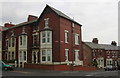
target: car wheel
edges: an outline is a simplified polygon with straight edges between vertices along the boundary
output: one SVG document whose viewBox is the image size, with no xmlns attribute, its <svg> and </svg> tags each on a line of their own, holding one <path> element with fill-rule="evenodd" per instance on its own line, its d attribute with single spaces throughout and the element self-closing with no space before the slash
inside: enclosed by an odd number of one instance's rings
<svg viewBox="0 0 120 78">
<path fill-rule="evenodd" d="M 4 70 L 7 71 L 9 69 L 5 67 Z"/>
</svg>

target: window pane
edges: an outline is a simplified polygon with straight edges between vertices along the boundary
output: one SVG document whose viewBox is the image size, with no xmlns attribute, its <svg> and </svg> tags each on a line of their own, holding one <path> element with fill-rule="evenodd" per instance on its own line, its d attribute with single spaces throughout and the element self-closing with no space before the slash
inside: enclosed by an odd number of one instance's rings
<svg viewBox="0 0 120 78">
<path fill-rule="evenodd" d="M 26 51 L 24 51 L 24 60 L 26 60 Z"/>
<path fill-rule="evenodd" d="M 46 36 L 45 32 L 42 32 L 42 37 L 46 37 Z"/>
<path fill-rule="evenodd" d="M 46 34 L 45 33 L 47 32 L 42 32 L 42 43 L 45 43 L 46 41 Z"/>
<path fill-rule="evenodd" d="M 68 37 L 68 32 L 65 32 L 65 43 L 68 43 L 69 38 Z"/>
<path fill-rule="evenodd" d="M 50 32 L 47 32 L 47 41 L 49 44 L 50 40 Z"/>
<path fill-rule="evenodd" d="M 23 45 L 26 45 L 26 35 L 24 35 L 23 38 Z"/>
<path fill-rule="evenodd" d="M 47 50 L 47 61 L 48 61 L 52 60 L 50 58 L 51 54 L 51 51 L 49 50 Z"/>
<path fill-rule="evenodd" d="M 49 61 L 51 61 L 50 56 L 48 56 L 47 59 Z"/>
<path fill-rule="evenodd" d="M 46 54 L 45 50 L 42 50 L 42 55 L 46 55 Z"/>
<path fill-rule="evenodd" d="M 20 45 L 22 45 L 22 36 L 20 36 Z"/>
<path fill-rule="evenodd" d="M 14 52 L 12 52 L 12 61 L 14 58 Z"/>
<path fill-rule="evenodd" d="M 14 38 L 12 38 L 12 47 L 14 47 Z"/>
<path fill-rule="evenodd" d="M 46 57 L 44 56 L 42 56 L 42 61 L 46 61 Z"/>
</svg>

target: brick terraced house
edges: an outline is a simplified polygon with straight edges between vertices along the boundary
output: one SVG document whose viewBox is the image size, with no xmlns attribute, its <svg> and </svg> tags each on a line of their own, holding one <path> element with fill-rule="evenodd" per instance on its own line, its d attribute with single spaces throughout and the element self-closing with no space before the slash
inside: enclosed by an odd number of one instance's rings
<svg viewBox="0 0 120 78">
<path fill-rule="evenodd" d="M 114 41 L 111 42 L 111 44 L 100 44 L 98 43 L 98 39 L 97 38 L 93 38 L 93 41 L 91 42 L 83 42 L 83 52 L 84 50 L 83 54 L 84 60 L 84 65 L 88 65 L 88 66 L 92 65 L 93 61 L 95 61 L 96 60 L 98 64 L 99 69 L 100 68 L 103 68 L 108 65 L 118 66 L 117 65 L 118 60 L 120 57 L 120 49 L 118 47 L 116 42 Z"/>
<path fill-rule="evenodd" d="M 2 36 L 3 36 L 2 47 L 2 55 L 3 53 L 2 59 L 5 60 L 13 60 L 17 61 L 18 67 L 23 67 L 28 64 L 33 65 L 62 65 L 60 64 L 70 65 L 72 64 L 76 66 L 77 65 L 83 65 L 83 55 L 81 29 L 81 27 L 82 25 L 72 19 L 63 13 L 48 5 L 47 4 L 45 8 L 39 17 L 33 16 L 34 15 L 29 15 L 27 21 L 16 25 L 11 24 L 7 24 L 8 29 L 4 30 Z"/>
</svg>

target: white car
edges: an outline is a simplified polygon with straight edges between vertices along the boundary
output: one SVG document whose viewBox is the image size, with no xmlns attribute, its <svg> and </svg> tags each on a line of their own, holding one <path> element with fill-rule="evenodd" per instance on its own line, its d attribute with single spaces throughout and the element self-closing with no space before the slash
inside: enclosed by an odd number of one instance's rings
<svg viewBox="0 0 120 78">
<path fill-rule="evenodd" d="M 115 70 L 118 68 L 116 66 L 108 65 L 104 68 L 106 70 L 104 71 Z"/>
</svg>

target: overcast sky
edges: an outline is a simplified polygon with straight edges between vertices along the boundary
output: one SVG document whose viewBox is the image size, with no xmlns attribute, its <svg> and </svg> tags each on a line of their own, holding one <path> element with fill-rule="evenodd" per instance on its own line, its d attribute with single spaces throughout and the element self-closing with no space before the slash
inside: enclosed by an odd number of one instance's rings
<svg viewBox="0 0 120 78">
<path fill-rule="evenodd" d="M 17 24 L 23 22 L 27 20 L 28 15 L 34 15 L 39 17 L 41 13 L 47 4 L 61 11 L 72 18 L 78 22 L 83 25 L 82 28 L 82 40 L 85 41 L 92 41 L 92 38 L 98 38 L 99 42 L 99 43 L 104 44 L 110 44 L 112 40 L 118 42 L 118 1 L 120 0 L 20 0 L 19 2 L 15 2 L 15 0 L 2 0 L 0 6 L 1 6 L 0 11 L 0 24 L 3 25 L 7 22 L 12 22 L 13 24 Z"/>
</svg>

